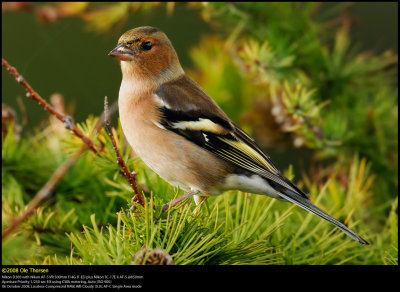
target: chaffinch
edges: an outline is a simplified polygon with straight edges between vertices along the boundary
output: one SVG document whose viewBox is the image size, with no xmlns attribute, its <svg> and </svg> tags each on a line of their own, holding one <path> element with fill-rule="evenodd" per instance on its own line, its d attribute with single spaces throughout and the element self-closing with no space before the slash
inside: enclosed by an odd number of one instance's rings
<svg viewBox="0 0 400 292">
<path fill-rule="evenodd" d="M 147 26 L 129 30 L 120 37 L 117 46 L 108 54 L 121 61 L 122 79 L 118 101 L 121 125 L 127 140 L 137 154 L 148 166 L 169 183 L 189 192 L 169 204 L 173 205 L 184 199 L 194 195 L 197 204 L 201 196 L 218 195 L 227 190 L 236 190 L 265 195 L 295 204 L 306 210 L 311 212 L 332 223 L 349 236 L 363 244 L 369 244 L 364 239 L 337 220 L 310 202 L 308 196 L 278 170 L 269 157 L 257 146 L 254 140 L 229 118 L 224 112 L 200 87 L 184 73 L 172 44 L 166 35 L 158 28 Z"/>
</svg>

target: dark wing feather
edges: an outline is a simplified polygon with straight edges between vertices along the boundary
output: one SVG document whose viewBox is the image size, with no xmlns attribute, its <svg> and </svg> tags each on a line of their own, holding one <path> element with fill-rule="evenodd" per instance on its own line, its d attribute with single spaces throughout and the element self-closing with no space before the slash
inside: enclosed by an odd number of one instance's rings
<svg viewBox="0 0 400 292">
<path fill-rule="evenodd" d="M 277 175 L 284 181 L 297 191 L 297 193 L 303 197 L 308 199 L 308 196 L 292 182 L 280 173 L 280 172 L 275 166 L 273 162 L 270 158 L 270 157 L 265 154 L 255 142 L 253 138 L 252 138 L 238 126 L 239 125 L 234 124 L 235 128 L 235 135 L 242 141 L 250 146 L 261 155 L 276 172 L 275 174 Z"/>
<path fill-rule="evenodd" d="M 162 85 L 156 92 L 157 96 L 162 99 L 165 106 L 160 108 L 160 122 L 163 127 L 176 133 L 238 167 L 261 176 L 268 180 L 275 189 L 280 192 L 288 189 L 302 197 L 308 198 L 306 194 L 302 191 L 279 171 L 268 156 L 263 152 L 250 136 L 247 135 L 242 129 L 232 122 L 213 100 L 194 82 L 184 75 L 182 78 Z M 206 127 L 197 127 L 196 131 L 192 127 L 201 125 L 201 122 L 215 125 L 216 129 L 210 130 Z"/>
</svg>

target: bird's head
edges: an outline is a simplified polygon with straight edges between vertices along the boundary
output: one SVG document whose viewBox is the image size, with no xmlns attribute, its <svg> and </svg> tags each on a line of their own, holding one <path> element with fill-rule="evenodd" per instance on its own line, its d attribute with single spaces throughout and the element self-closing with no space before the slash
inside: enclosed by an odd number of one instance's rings
<svg viewBox="0 0 400 292">
<path fill-rule="evenodd" d="M 119 38 L 117 46 L 108 54 L 121 61 L 121 67 L 124 77 L 132 77 L 137 79 L 159 81 L 165 81 L 173 79 L 183 73 L 178 57 L 168 37 L 158 28 L 147 26 L 132 29 L 126 32 Z"/>
</svg>

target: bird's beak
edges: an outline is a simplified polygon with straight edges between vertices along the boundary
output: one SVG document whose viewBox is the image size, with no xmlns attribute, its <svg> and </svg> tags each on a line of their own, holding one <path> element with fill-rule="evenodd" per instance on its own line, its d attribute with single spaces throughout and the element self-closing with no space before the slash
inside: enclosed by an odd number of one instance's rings
<svg viewBox="0 0 400 292">
<path fill-rule="evenodd" d="M 134 59 L 135 55 L 134 51 L 125 44 L 120 44 L 112 50 L 108 55 L 113 57 L 119 60 L 124 61 L 130 61 Z"/>
</svg>

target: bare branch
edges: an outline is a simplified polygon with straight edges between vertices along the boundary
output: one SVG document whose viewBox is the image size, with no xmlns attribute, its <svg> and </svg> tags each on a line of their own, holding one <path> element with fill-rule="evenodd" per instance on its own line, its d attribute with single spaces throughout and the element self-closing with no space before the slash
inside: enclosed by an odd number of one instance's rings
<svg viewBox="0 0 400 292">
<path fill-rule="evenodd" d="M 133 201 L 135 201 L 144 206 L 144 199 L 137 186 L 134 174 L 130 172 L 122 157 L 118 148 L 115 141 L 111 128 L 109 116 L 108 104 L 108 100 L 107 96 L 105 96 L 104 107 L 104 112 L 105 128 L 110 138 L 113 145 L 113 147 L 117 157 L 117 161 L 119 165 L 123 171 L 124 175 L 127 179 L 131 186 L 135 194 Z"/>
<path fill-rule="evenodd" d="M 6 61 L 2 57 L 2 65 L 16 80 L 20 84 L 24 87 L 27 92 L 26 96 L 34 100 L 42 106 L 46 110 L 53 115 L 59 120 L 64 123 L 65 128 L 72 131 L 72 133 L 78 137 L 97 155 L 101 148 L 97 144 L 93 143 L 91 139 L 85 136 L 76 126 L 73 122 L 72 117 L 63 114 L 58 112 L 37 93 L 33 89 L 25 80 L 19 72 Z"/>
</svg>

